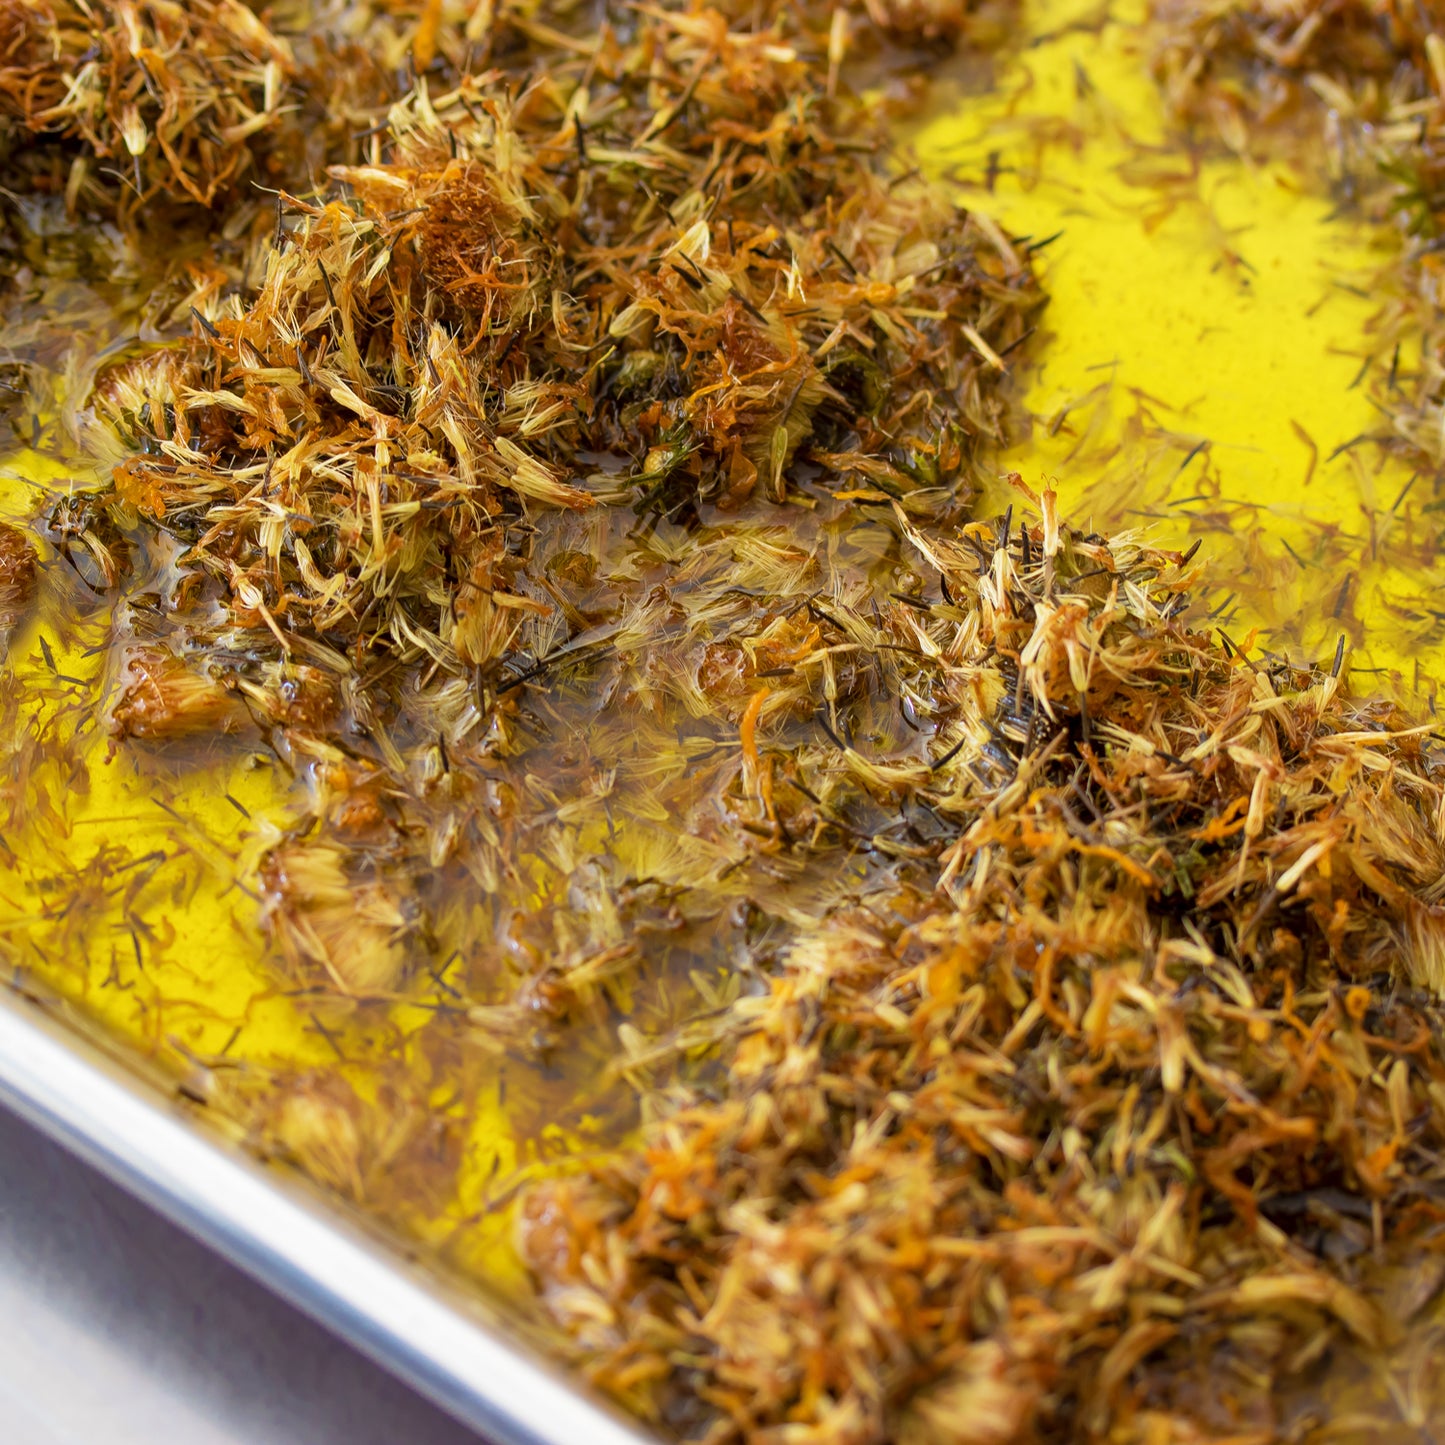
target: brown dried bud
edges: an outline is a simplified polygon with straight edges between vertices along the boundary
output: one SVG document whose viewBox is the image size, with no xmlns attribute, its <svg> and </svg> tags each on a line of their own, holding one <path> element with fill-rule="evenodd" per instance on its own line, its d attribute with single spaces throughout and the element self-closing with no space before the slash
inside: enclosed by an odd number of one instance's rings
<svg viewBox="0 0 1445 1445">
<path fill-rule="evenodd" d="M 34 594 L 37 572 L 37 557 L 33 546 L 23 532 L 12 526 L 0 523 L 0 638 L 10 630 L 28 606 Z"/>
<path fill-rule="evenodd" d="M 110 715 L 112 731 L 117 738 L 174 739 L 209 732 L 232 733 L 240 730 L 246 715 L 233 691 L 213 677 L 196 669 L 164 648 L 146 647 L 133 651 L 128 662 L 129 682 Z"/>
<path fill-rule="evenodd" d="M 337 844 L 296 840 L 279 845 L 266 856 L 261 869 L 265 922 L 291 970 L 299 977 L 334 984 L 344 995 L 386 992 L 400 985 L 407 966 L 407 937 L 414 927 L 416 908 L 400 881 L 378 877 L 356 878 L 346 864 L 355 856 Z"/>
</svg>

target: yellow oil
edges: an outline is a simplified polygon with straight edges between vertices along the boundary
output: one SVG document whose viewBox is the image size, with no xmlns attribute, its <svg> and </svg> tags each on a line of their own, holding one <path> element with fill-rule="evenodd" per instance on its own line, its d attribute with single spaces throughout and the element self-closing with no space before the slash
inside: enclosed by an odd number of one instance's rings
<svg viewBox="0 0 1445 1445">
<path fill-rule="evenodd" d="M 1391 234 L 1332 213 L 1334 203 L 1313 178 L 1285 164 L 1193 156 L 1170 129 L 1149 71 L 1151 40 L 1142 4 L 1039 0 L 1024 7 L 1029 38 L 1001 69 L 993 96 L 958 98 L 929 116 L 911 138 L 926 168 L 959 181 L 960 198 L 1018 234 L 1057 238 L 1039 257 L 1048 302 L 1042 342 L 1024 380 L 1032 435 L 999 462 L 1034 484 L 1051 476 L 1074 521 L 1100 527 L 1149 526 L 1164 546 L 1202 540 L 1230 636 L 1261 626 L 1260 643 L 1296 658 L 1331 658 L 1339 635 L 1347 636 L 1357 685 L 1372 686 L 1368 669 L 1387 669 L 1409 688 L 1438 668 L 1440 629 L 1427 604 L 1434 573 L 1430 488 L 1402 465 L 1353 439 L 1385 430 L 1360 370 L 1368 358 L 1377 376 L 1390 367 L 1373 332 L 1386 300 L 1377 278 L 1396 245 Z"/>
<path fill-rule="evenodd" d="M 1399 686 L 1430 701 L 1439 660 L 1438 626 L 1425 603 L 1433 563 L 1429 487 L 1366 444 L 1335 450 L 1380 424 L 1356 375 L 1372 352 L 1373 278 L 1389 254 L 1390 239 L 1331 214 L 1330 200 L 1289 167 L 1192 157 L 1170 133 L 1149 74 L 1142 11 L 1123 0 L 1106 10 L 1079 0 L 1036 0 L 1023 8 L 1023 42 L 999 62 L 989 89 L 956 77 L 909 136 L 922 166 L 956 186 L 962 202 L 1037 240 L 1062 232 L 1038 257 L 1050 301 L 1028 362 L 1016 363 L 1024 436 L 997 460 L 997 472 L 1056 481 L 1071 520 L 1103 529 L 1139 525 L 1179 549 L 1200 538 L 1213 570 L 1218 626 L 1294 657 L 1329 658 L 1344 634 L 1357 687 Z M 225 743 L 178 764 L 128 744 L 112 756 L 98 721 L 111 679 L 104 605 L 77 618 L 48 585 L 36 613 L 9 643 L 9 690 L 0 701 L 1 802 L 12 820 L 0 852 L 0 960 L 111 1038 L 215 1089 L 209 1117 L 254 1131 L 255 1119 L 227 1101 L 264 1095 L 268 1078 L 344 1078 L 363 1131 L 383 1135 L 402 1098 L 453 1120 L 452 1143 L 437 1148 L 435 1188 L 417 1191 L 402 1176 L 425 1158 L 417 1151 L 358 1191 L 341 1162 L 321 1180 L 503 1293 L 521 1295 L 506 1206 L 510 1181 L 626 1124 L 627 1112 L 565 1070 L 549 1083 L 524 1063 L 483 1051 L 460 1062 L 429 1045 L 428 1025 L 448 998 L 442 982 L 397 1005 L 383 1023 L 334 1015 L 284 985 L 268 960 L 256 902 L 241 883 L 269 832 L 293 825 L 299 806 L 289 780 L 265 752 Z M 13 453 L 0 473 L 0 516 L 27 518 L 39 486 L 93 485 L 94 463 L 47 448 Z M 655 872 L 668 848 L 663 783 L 633 784 L 631 823 L 578 834 L 585 847 L 633 850 L 639 873 Z M 979 506 L 1001 511 L 1011 496 L 1001 480 Z M 528 1102 L 503 1096 L 506 1068 Z"/>
</svg>

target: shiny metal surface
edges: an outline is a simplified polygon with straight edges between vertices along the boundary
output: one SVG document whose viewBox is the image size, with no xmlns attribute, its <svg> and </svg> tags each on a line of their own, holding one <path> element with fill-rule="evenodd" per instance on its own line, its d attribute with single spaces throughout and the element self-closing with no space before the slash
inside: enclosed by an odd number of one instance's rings
<svg viewBox="0 0 1445 1445">
<path fill-rule="evenodd" d="M 0 1099 L 9 1107 L 472 1427 L 501 1445 L 648 1445 L 652 1437 L 581 1392 L 577 1385 L 511 1337 L 505 1322 L 452 1294 L 280 1176 L 203 1133 L 165 1099 L 24 997 L 0 988 Z"/>
<path fill-rule="evenodd" d="M 149 1207 L 0 1104 L 0 1441 L 5 1445 L 487 1445 L 483 1438 Z"/>
</svg>

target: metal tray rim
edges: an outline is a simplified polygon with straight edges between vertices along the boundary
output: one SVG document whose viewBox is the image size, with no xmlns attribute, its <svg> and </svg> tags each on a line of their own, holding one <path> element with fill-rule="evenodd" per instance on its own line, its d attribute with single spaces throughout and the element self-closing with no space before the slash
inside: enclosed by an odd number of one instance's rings
<svg viewBox="0 0 1445 1445">
<path fill-rule="evenodd" d="M 292 1181 L 206 1133 L 170 1101 L 36 1001 L 0 985 L 0 1102 L 463 1422 L 498 1445 L 656 1445 L 656 1438 L 590 1395 L 561 1369 L 540 1357 L 479 1304 L 427 1275 Z"/>
</svg>

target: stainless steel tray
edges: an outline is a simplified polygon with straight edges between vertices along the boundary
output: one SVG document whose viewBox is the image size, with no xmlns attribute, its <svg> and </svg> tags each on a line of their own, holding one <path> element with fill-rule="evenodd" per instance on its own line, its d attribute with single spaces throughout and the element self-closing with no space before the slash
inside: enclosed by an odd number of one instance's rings
<svg viewBox="0 0 1445 1445">
<path fill-rule="evenodd" d="M 657 1445 L 654 1438 L 583 1391 L 576 1382 L 528 1347 L 523 1332 L 486 1304 L 446 1285 L 327 1206 L 302 1184 L 208 1135 L 159 1089 L 142 1080 L 39 1003 L 0 984 L 0 1101 L 15 1112 L 498 1445 Z"/>
</svg>

